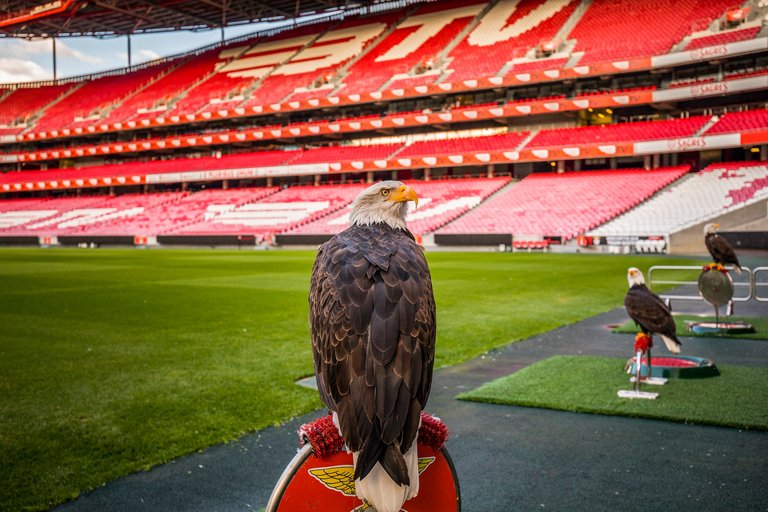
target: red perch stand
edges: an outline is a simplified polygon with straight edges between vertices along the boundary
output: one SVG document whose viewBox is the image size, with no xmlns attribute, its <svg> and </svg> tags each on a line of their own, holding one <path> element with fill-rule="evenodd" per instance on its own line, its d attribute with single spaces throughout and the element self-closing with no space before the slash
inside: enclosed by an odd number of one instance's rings
<svg viewBox="0 0 768 512">
<path fill-rule="evenodd" d="M 266 512 L 294 512 L 310 510 L 318 512 L 346 512 L 374 510 L 369 504 L 356 497 L 354 485 L 352 455 L 344 449 L 344 443 L 329 415 L 302 426 L 299 431 L 302 447 L 286 468 L 276 485 L 266 508 Z M 460 512 L 461 506 L 459 483 L 452 461 L 444 446 L 449 430 L 439 419 L 422 412 L 422 424 L 419 430 L 418 443 L 419 473 L 419 494 L 404 504 L 404 510 L 411 512 Z"/>
</svg>

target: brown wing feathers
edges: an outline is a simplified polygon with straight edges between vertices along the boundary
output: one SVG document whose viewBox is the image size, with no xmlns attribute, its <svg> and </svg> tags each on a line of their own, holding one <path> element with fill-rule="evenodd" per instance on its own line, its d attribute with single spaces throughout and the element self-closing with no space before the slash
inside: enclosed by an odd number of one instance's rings
<svg viewBox="0 0 768 512">
<path fill-rule="evenodd" d="M 679 343 L 676 336 L 676 329 L 674 320 L 669 309 L 664 303 L 662 299 L 652 292 L 644 285 L 636 285 L 630 288 L 625 298 L 625 306 L 628 314 L 642 329 L 645 333 L 653 333 L 666 336 Z"/>
<path fill-rule="evenodd" d="M 435 330 L 434 301 L 428 268 L 421 249 L 403 232 L 383 225 L 352 227 L 325 244 L 320 250 L 313 270 L 310 297 L 310 319 L 315 365 L 321 397 L 328 407 L 338 413 L 342 433 L 349 449 L 360 452 L 355 478 L 363 478 L 379 461 L 396 483 L 408 483 L 408 474 L 402 454 L 411 446 L 418 430 L 420 414 L 428 398 L 433 363 Z"/>
</svg>

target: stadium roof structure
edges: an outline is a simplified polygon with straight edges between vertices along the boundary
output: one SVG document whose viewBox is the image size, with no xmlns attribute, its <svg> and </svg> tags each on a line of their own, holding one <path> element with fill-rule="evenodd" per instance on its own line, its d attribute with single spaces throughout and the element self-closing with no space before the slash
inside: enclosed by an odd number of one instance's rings
<svg viewBox="0 0 768 512">
<path fill-rule="evenodd" d="M 178 30 L 204 30 L 261 21 L 274 21 L 299 18 L 368 6 L 379 2 L 375 0 L 220 0 L 49 0 L 0 0 L 0 37 L 38 38 L 43 37 L 88 36 L 104 37 Z"/>
</svg>

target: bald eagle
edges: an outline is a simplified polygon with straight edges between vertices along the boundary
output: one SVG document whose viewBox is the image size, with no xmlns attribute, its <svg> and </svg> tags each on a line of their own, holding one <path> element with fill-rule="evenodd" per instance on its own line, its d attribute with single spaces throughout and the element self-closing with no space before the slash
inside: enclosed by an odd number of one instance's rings
<svg viewBox="0 0 768 512">
<path fill-rule="evenodd" d="M 409 200 L 418 203 L 416 192 L 398 181 L 382 181 L 364 190 L 353 202 L 349 227 L 320 247 L 312 270 L 309 300 L 309 318 L 316 378 L 321 399 L 332 412 L 335 423 L 353 456 L 356 495 L 369 502 L 380 512 L 398 512 L 405 501 L 418 494 L 418 464 L 416 441 L 422 411 L 430 394 L 435 348 L 435 305 L 429 268 L 422 249 L 406 226 Z"/>
<path fill-rule="evenodd" d="M 723 265 L 732 264 L 737 273 L 741 274 L 742 272 L 739 261 L 732 247 L 724 238 L 717 234 L 717 230 L 720 226 L 714 223 L 708 223 L 704 229 L 706 247 L 716 263 Z"/>
<path fill-rule="evenodd" d="M 643 275 L 641 271 L 633 267 L 628 270 L 628 280 L 630 288 L 624 299 L 625 308 L 630 317 L 640 328 L 644 334 L 649 335 L 656 334 L 660 335 L 669 351 L 675 354 L 680 354 L 680 342 L 676 335 L 676 325 L 669 308 L 659 296 L 646 287 Z"/>
</svg>

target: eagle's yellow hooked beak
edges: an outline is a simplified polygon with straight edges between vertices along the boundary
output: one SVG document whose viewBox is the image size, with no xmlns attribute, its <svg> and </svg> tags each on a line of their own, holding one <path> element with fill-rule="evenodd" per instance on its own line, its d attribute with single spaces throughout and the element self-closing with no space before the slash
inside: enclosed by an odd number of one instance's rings
<svg viewBox="0 0 768 512">
<path fill-rule="evenodd" d="M 718 224 L 714 224 L 713 228 L 714 226 L 714 228 L 718 228 L 721 226 Z"/>
<path fill-rule="evenodd" d="M 404 201 L 414 201 L 415 205 L 418 206 L 418 197 L 415 191 L 411 188 L 405 185 L 401 185 L 399 189 L 388 198 L 387 201 L 403 202 Z"/>
<path fill-rule="evenodd" d="M 628 272 L 630 276 L 635 274 L 635 271 L 633 270 L 629 270 Z"/>
</svg>

